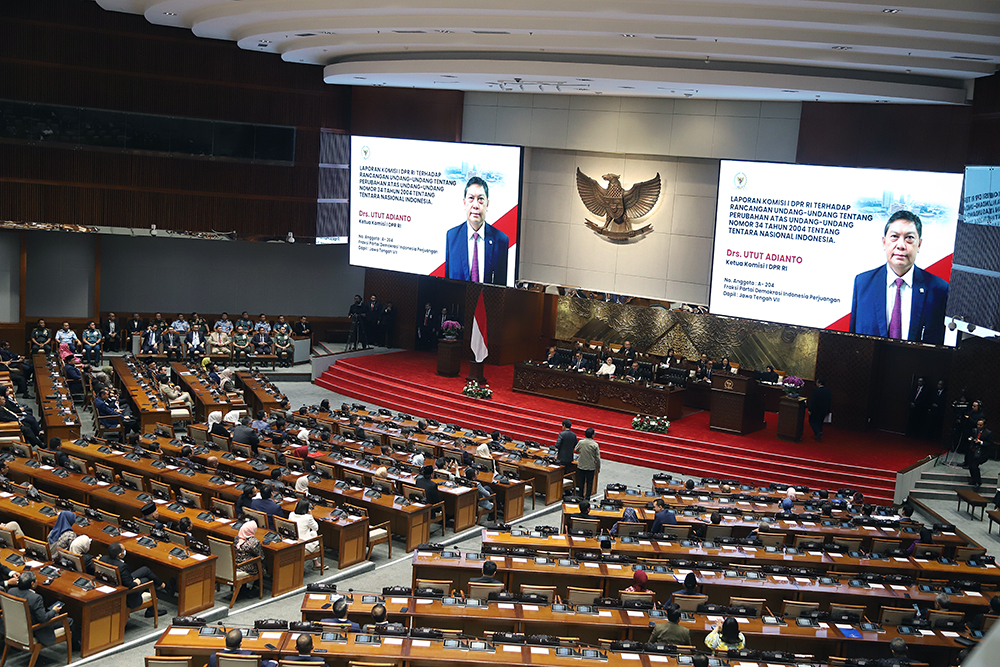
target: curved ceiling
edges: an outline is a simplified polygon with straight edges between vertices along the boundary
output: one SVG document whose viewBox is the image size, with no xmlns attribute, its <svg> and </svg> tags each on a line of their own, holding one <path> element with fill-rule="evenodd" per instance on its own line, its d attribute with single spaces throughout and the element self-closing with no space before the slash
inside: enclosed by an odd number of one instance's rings
<svg viewBox="0 0 1000 667">
<path fill-rule="evenodd" d="M 518 0 L 476 4 L 460 0 L 94 0 L 104 9 L 144 15 L 152 23 L 189 29 L 199 37 L 234 41 L 242 49 L 276 54 L 287 61 L 322 65 L 324 81 L 333 84 L 504 91 L 746 99 L 846 101 L 963 104 L 970 98 L 974 79 L 992 74 L 1000 62 L 1000 4 L 993 0 L 915 0 L 893 3 L 864 0 L 702 0 L 694 2 L 667 0 Z"/>
</svg>

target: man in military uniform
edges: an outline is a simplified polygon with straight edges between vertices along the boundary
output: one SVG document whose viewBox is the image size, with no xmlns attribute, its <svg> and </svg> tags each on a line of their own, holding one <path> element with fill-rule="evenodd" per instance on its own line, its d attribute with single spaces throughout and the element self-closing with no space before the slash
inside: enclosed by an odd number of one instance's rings
<svg viewBox="0 0 1000 667">
<path fill-rule="evenodd" d="M 207 321 L 197 313 L 193 312 L 190 319 L 192 330 L 197 328 L 201 331 L 202 337 L 206 339 L 210 333 L 210 329 Z"/>
<path fill-rule="evenodd" d="M 282 329 L 278 329 L 273 339 L 275 352 L 278 358 L 278 365 L 284 367 L 291 367 L 293 358 L 293 342 L 289 334 Z"/>
<path fill-rule="evenodd" d="M 30 340 L 31 344 L 31 354 L 39 353 L 48 354 L 52 354 L 52 332 L 46 326 L 44 320 L 40 319 L 31 334 Z"/>
<path fill-rule="evenodd" d="M 248 335 L 252 335 L 253 327 L 253 321 L 250 319 L 247 311 L 243 311 L 240 318 L 235 322 L 235 327 L 242 327 Z"/>
<path fill-rule="evenodd" d="M 90 321 L 82 334 L 83 350 L 83 356 L 85 363 L 92 365 L 97 365 L 101 357 L 101 345 L 103 338 L 101 331 L 97 329 L 94 321 Z"/>
<path fill-rule="evenodd" d="M 168 324 L 163 318 L 162 313 L 156 312 L 154 318 L 150 323 L 150 325 L 154 326 L 159 334 L 163 334 L 167 328 Z"/>
<path fill-rule="evenodd" d="M 230 336 L 225 332 L 224 327 L 217 323 L 215 330 L 208 338 L 208 344 L 209 354 L 229 354 L 230 350 L 229 348 L 231 340 Z"/>
<path fill-rule="evenodd" d="M 75 354 L 80 345 L 80 341 L 75 332 L 70 327 L 69 322 L 64 322 L 61 328 L 55 332 L 55 340 L 57 344 L 61 346 L 65 342 L 68 346 L 69 350 Z"/>
<path fill-rule="evenodd" d="M 266 331 L 260 330 L 256 330 L 251 341 L 256 354 L 261 355 L 266 355 L 271 354 L 272 339 Z"/>
<path fill-rule="evenodd" d="M 223 312 L 220 319 L 216 321 L 214 328 L 217 329 L 221 327 L 223 333 L 229 336 L 233 333 L 235 328 L 233 322 L 229 320 L 228 312 Z"/>
<path fill-rule="evenodd" d="M 244 364 L 248 364 L 247 356 L 252 352 L 251 337 L 246 332 L 243 326 L 238 326 L 232 340 L 233 348 L 233 361 L 234 365 Z"/>
<path fill-rule="evenodd" d="M 282 332 L 286 334 L 291 334 L 291 327 L 286 321 L 284 316 L 279 316 L 278 320 L 274 325 L 272 333 Z"/>
</svg>

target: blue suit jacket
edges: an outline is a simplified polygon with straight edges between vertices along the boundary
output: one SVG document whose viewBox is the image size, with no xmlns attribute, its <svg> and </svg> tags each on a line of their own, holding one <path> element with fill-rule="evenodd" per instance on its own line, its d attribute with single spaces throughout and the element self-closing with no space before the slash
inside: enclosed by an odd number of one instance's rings
<svg viewBox="0 0 1000 667">
<path fill-rule="evenodd" d="M 949 283 L 918 267 L 914 267 L 909 330 L 905 336 L 906 340 L 942 345 L 944 341 L 945 323 L 945 308 L 948 295 Z M 888 337 L 888 323 L 886 317 L 886 265 L 857 275 L 855 279 L 849 331 L 853 333 Z"/>
<path fill-rule="evenodd" d="M 509 245 L 509 236 L 488 223 L 483 226 L 484 233 L 483 244 L 483 259 L 485 263 L 483 270 L 483 282 L 488 284 L 507 285 L 507 265 Z M 469 261 L 467 223 L 463 223 L 450 229 L 447 233 L 446 258 L 446 277 L 452 279 L 469 280 L 471 267 Z"/>
</svg>

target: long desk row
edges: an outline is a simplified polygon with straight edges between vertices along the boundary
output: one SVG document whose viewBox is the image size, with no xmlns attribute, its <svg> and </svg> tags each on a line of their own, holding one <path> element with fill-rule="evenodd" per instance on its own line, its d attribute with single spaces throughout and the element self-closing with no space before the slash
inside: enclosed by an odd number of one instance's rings
<svg viewBox="0 0 1000 667">
<path fill-rule="evenodd" d="M 482 637 L 488 632 L 508 632 L 578 637 L 589 644 L 601 639 L 649 642 L 652 624 L 666 621 L 664 611 L 578 606 L 489 601 L 469 604 L 462 598 L 437 599 L 402 596 L 376 596 L 384 603 L 389 621 L 402 623 L 406 627 L 427 627 L 459 631 L 466 635 Z M 965 634 L 952 631 L 929 630 L 915 634 L 901 634 L 895 626 L 883 626 L 880 632 L 864 630 L 860 626 L 840 623 L 818 622 L 815 627 L 799 626 L 792 620 L 779 624 L 769 624 L 758 618 L 737 617 L 741 631 L 747 638 L 747 645 L 759 650 L 783 650 L 823 656 L 888 653 L 887 646 L 873 649 L 872 644 L 886 645 L 897 637 L 902 637 L 909 645 L 927 653 L 940 656 L 957 653 L 962 647 L 953 640 Z M 704 640 L 719 617 L 705 614 L 690 614 L 680 623 L 690 630 L 693 645 L 704 650 Z M 330 616 L 329 608 L 323 609 L 337 594 L 306 593 L 301 608 L 303 620 L 317 621 Z M 349 617 L 363 624 L 365 616 L 370 620 L 370 608 L 374 603 L 359 603 L 355 592 Z"/>
<path fill-rule="evenodd" d="M 595 650 L 585 657 L 576 652 L 565 656 L 555 648 L 541 646 L 505 645 L 482 641 L 472 645 L 467 641 L 389 637 L 350 633 L 324 633 L 314 635 L 313 655 L 324 659 L 327 663 L 341 665 L 351 660 L 388 662 L 405 667 L 437 667 L 444 665 L 471 667 L 487 664 L 499 667 L 521 667 L 525 665 L 544 665 L 554 667 L 577 667 L 590 661 L 610 667 L 671 667 L 690 664 L 690 656 L 682 663 L 674 656 L 604 650 Z M 158 656 L 188 656 L 193 658 L 193 664 L 199 667 L 207 663 L 210 655 L 225 647 L 224 636 L 231 626 L 209 628 L 210 634 L 203 634 L 199 628 L 169 627 L 154 646 Z M 268 659 L 278 659 L 297 655 L 295 644 L 299 632 L 261 630 L 247 633 L 240 647 Z M 764 662 L 741 661 L 741 667 L 766 667 Z M 818 661 L 797 664 L 822 667 Z"/>
<path fill-rule="evenodd" d="M 976 566 L 954 561 L 943 563 L 936 560 L 909 557 L 855 558 L 845 554 L 810 551 L 794 553 L 779 548 L 724 545 L 708 548 L 699 545 L 685 546 L 677 542 L 650 539 L 620 538 L 613 541 L 610 553 L 648 559 L 686 559 L 694 561 L 713 561 L 754 566 L 775 565 L 811 568 L 818 571 L 851 572 L 875 572 L 889 574 L 904 574 L 923 579 L 963 579 L 1000 584 L 1000 570 L 995 564 L 987 563 Z M 483 530 L 483 545 L 506 548 L 523 547 L 536 550 L 541 553 L 559 553 L 575 555 L 580 552 L 601 552 L 600 540 L 566 535 L 534 536 Z"/>
<path fill-rule="evenodd" d="M 39 420 L 47 438 L 58 437 L 65 440 L 80 437 L 81 423 L 69 389 L 55 357 L 38 354 L 32 357 L 37 399 L 40 410 Z"/>
<path fill-rule="evenodd" d="M 224 415 L 234 409 L 245 409 L 246 405 L 241 400 L 237 400 L 218 389 L 204 376 L 204 372 L 195 366 L 173 361 L 170 366 L 182 388 L 190 394 L 194 402 L 197 419 L 205 423 L 209 414 L 215 411 L 220 411 Z"/>
<path fill-rule="evenodd" d="M 268 413 L 275 409 L 279 408 L 285 397 L 272 382 L 258 372 L 238 371 L 235 375 L 238 385 L 243 387 L 244 401 L 251 409 L 254 416 L 261 411 Z"/>
<path fill-rule="evenodd" d="M 139 421 L 141 432 L 150 431 L 160 424 L 171 425 L 171 413 L 169 404 L 160 395 L 159 388 L 149 381 L 138 366 L 133 358 L 116 356 L 110 358 L 111 365 L 118 379 L 120 387 L 128 396 Z"/>
<path fill-rule="evenodd" d="M 827 603 L 833 601 L 845 604 L 864 605 L 868 614 L 877 619 L 880 606 L 909 606 L 915 603 L 932 604 L 937 593 L 948 587 L 953 609 L 982 612 L 997 591 L 980 591 L 939 584 L 913 584 L 851 583 L 852 574 L 829 572 L 822 577 L 799 574 L 770 574 L 731 563 L 728 569 L 709 569 L 700 563 L 690 562 L 685 566 L 655 565 L 647 562 L 641 565 L 648 575 L 647 587 L 654 592 L 658 602 L 666 602 L 672 594 L 682 589 L 685 578 L 692 571 L 697 578 L 699 592 L 707 594 L 711 603 L 728 604 L 731 596 L 763 598 L 775 613 L 780 613 L 784 600 Z M 533 556 L 487 555 L 471 552 L 447 551 L 440 553 L 418 551 L 413 558 L 413 586 L 419 578 L 452 582 L 456 590 L 466 590 L 470 579 L 480 576 L 484 559 L 492 560 L 499 567 L 497 576 L 511 592 L 518 592 L 522 584 L 557 586 L 561 592 L 568 586 L 601 590 L 604 597 L 615 597 L 632 583 L 633 568 L 630 564 L 549 560 L 537 561 Z"/>
</svg>

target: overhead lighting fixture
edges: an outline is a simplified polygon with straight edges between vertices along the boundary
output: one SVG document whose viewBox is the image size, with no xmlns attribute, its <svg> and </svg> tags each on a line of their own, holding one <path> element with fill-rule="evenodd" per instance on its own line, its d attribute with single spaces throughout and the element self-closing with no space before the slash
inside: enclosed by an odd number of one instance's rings
<svg viewBox="0 0 1000 667">
<path fill-rule="evenodd" d="M 799 91 L 797 90 L 786 89 L 781 91 L 781 92 L 786 93 L 798 93 Z"/>
<path fill-rule="evenodd" d="M 674 36 L 654 35 L 654 39 L 672 40 L 683 41 L 697 41 L 697 37 L 683 36 Z"/>
<path fill-rule="evenodd" d="M 636 34 L 632 33 L 622 33 L 622 35 L 621 36 L 625 38 L 635 38 L 636 36 Z"/>
<path fill-rule="evenodd" d="M 287 234 L 286 239 L 285 239 L 287 243 L 295 243 L 295 239 L 291 230 Z"/>
<path fill-rule="evenodd" d="M 843 51 L 850 50 L 853 48 L 849 46 L 837 45 L 839 46 L 836 46 L 830 47 L 834 50 Z"/>
<path fill-rule="evenodd" d="M 900 12 L 900 10 L 899 9 L 891 8 L 887 8 L 882 10 L 883 13 L 890 14 L 896 14 Z"/>
<path fill-rule="evenodd" d="M 150 229 L 150 235 L 155 237 L 156 235 L 157 237 L 157 227 L 155 224 L 151 224 Z"/>
<path fill-rule="evenodd" d="M 169 16 L 175 16 L 178 15 L 174 12 L 163 12 L 164 15 Z"/>
</svg>

